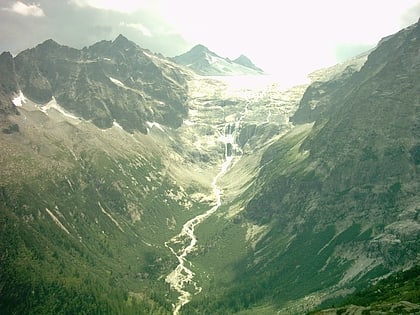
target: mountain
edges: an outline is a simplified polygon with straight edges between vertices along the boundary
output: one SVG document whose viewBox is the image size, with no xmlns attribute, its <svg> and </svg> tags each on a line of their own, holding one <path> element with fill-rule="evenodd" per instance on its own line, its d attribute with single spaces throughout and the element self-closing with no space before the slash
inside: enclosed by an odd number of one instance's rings
<svg viewBox="0 0 420 315">
<path fill-rule="evenodd" d="M 332 300 L 369 284 L 396 271 L 418 265 L 420 225 L 419 220 L 419 117 L 420 111 L 418 97 L 420 90 L 418 74 L 420 63 L 418 51 L 420 27 L 418 23 L 380 42 L 364 63 L 329 76 L 332 80 L 314 83 L 306 90 L 296 114 L 290 119 L 299 124 L 264 151 L 256 179 L 225 211 L 225 220 L 220 219 L 203 229 L 211 230 L 222 224 L 218 231 L 223 235 L 238 234 L 239 226 L 247 226 L 246 238 L 254 242 L 237 256 L 242 257 L 232 268 L 236 275 L 211 285 L 218 291 L 208 299 L 202 298 L 187 305 L 188 312 L 198 314 L 205 308 L 210 313 L 224 309 L 224 313 L 301 314 L 326 299 Z M 207 261 L 214 263 L 215 255 L 210 252 L 192 262 L 203 264 Z M 225 255 L 235 253 L 234 244 L 226 246 Z M 412 301 L 418 307 L 418 297 Z M 234 221 L 223 224 L 229 218 Z M 222 270 L 229 266 L 218 266 Z M 237 214 L 231 218 L 232 211 Z"/>
<path fill-rule="evenodd" d="M 52 40 L 48 40 L 34 48 L 23 51 L 14 58 L 2 57 L 11 64 L 3 69 L 9 69 L 11 76 L 7 86 L 2 83 L 2 91 L 6 92 L 11 89 L 16 89 L 13 84 L 19 87 L 24 96 L 42 106 L 52 101 L 57 102 L 67 111 L 85 120 L 90 120 L 100 128 L 110 128 L 114 121 L 129 131 L 139 130 L 146 132 L 146 121 L 155 121 L 169 126 L 178 127 L 188 111 L 184 106 L 187 93 L 183 72 L 168 60 L 160 58 L 138 46 L 121 35 L 113 41 L 103 41 L 91 46 L 80 50 L 60 45 Z"/>
<path fill-rule="evenodd" d="M 261 73 L 265 72 L 260 68 L 255 65 L 249 58 L 244 55 L 240 55 L 239 57 L 233 60 L 233 62 L 255 70 Z"/>
<path fill-rule="evenodd" d="M 0 55 L 0 116 L 4 117 L 6 115 L 14 113 L 18 113 L 17 112 L 14 105 L 9 96 L 13 94 L 18 95 L 18 84 L 16 81 L 16 76 L 14 66 L 13 56 L 10 53 L 4 52 Z"/>
<path fill-rule="evenodd" d="M 311 123 L 320 119 L 329 111 L 332 104 L 331 99 L 336 93 L 340 93 L 342 85 L 347 83 L 349 77 L 360 70 L 365 63 L 368 57 L 368 53 L 364 53 L 347 61 L 328 68 L 319 70 L 309 74 L 312 84 L 307 89 L 304 94 L 297 112 L 291 117 L 291 121 L 296 124 Z"/>
<path fill-rule="evenodd" d="M 384 310 L 416 311 L 420 306 L 418 298 L 419 208 L 419 54 L 420 27 L 418 23 L 380 41 L 374 50 L 348 62 L 311 73 L 312 83 L 283 90 L 276 83 L 238 87 L 240 82 L 225 77 L 213 78 L 201 76 L 120 36 L 112 41 L 102 41 L 79 50 L 49 40 L 14 57 L 7 52 L 0 55 L 0 266 L 0 312 L 6 314 L 248 314 L 302 314 L 310 311 L 339 313 Z M 202 46 L 194 52 L 218 63 L 219 58 Z"/>
<path fill-rule="evenodd" d="M 263 70 L 257 67 L 246 57 L 242 55 L 233 61 L 229 60 L 231 59 L 221 57 L 204 46 L 199 43 L 186 53 L 173 58 L 174 61 L 190 68 L 200 75 L 214 76 L 227 75 L 250 75 L 263 74 Z"/>
<path fill-rule="evenodd" d="M 159 133 L 166 129 L 179 128 L 187 114 L 186 100 L 188 93 L 187 81 L 193 74 L 166 59 L 147 51 L 120 35 L 113 41 L 103 41 L 79 50 L 49 40 L 14 57 L 9 53 L 0 54 L 0 193 L 0 275 L 1 313 L 89 313 L 93 314 L 170 313 L 171 303 L 163 298 L 155 298 L 154 287 L 161 293 L 166 287 L 166 282 L 157 280 L 173 264 L 163 243 L 173 235 L 172 229 L 189 216 L 197 202 L 188 196 L 173 173 L 168 171 L 169 160 L 162 159 L 169 147 L 169 139 L 162 140 Z M 193 194 L 201 184 L 196 184 L 187 191 Z M 179 154 L 171 151 L 171 158 L 178 158 Z M 161 203 L 161 197 L 166 194 L 166 201 Z"/>
</svg>

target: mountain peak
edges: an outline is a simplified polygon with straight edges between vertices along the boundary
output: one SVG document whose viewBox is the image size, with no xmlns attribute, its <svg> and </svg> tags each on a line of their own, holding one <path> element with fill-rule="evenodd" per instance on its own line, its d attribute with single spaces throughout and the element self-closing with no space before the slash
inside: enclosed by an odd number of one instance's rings
<svg viewBox="0 0 420 315">
<path fill-rule="evenodd" d="M 264 71 L 257 67 L 246 57 L 242 55 L 234 61 L 232 61 L 228 58 L 223 58 L 207 48 L 207 47 L 201 44 L 197 44 L 187 52 L 173 58 L 175 62 L 182 64 L 192 69 L 197 73 L 201 75 L 251 75 L 262 74 Z"/>
<path fill-rule="evenodd" d="M 79 54 L 78 50 L 64 45 L 59 44 L 59 43 L 52 39 L 48 39 L 34 48 L 38 53 L 42 55 L 46 55 L 63 58 L 65 57 L 71 59 L 78 58 Z M 28 49 L 30 50 L 26 50 L 26 52 L 31 50 L 33 49 Z"/>
<path fill-rule="evenodd" d="M 209 49 L 205 46 L 201 44 L 198 44 L 192 48 L 186 53 L 183 55 L 187 55 L 194 58 L 206 58 L 206 56 L 215 56 L 219 57 L 218 55 Z"/>
<path fill-rule="evenodd" d="M 261 68 L 257 67 L 248 57 L 242 54 L 239 57 L 232 61 L 236 63 L 244 66 L 258 71 L 262 73 L 264 72 Z"/>
<path fill-rule="evenodd" d="M 115 38 L 114 43 L 117 42 L 129 42 L 129 41 L 124 35 L 120 34 Z"/>
<path fill-rule="evenodd" d="M 48 39 L 46 40 L 42 43 L 37 46 L 37 47 L 46 48 L 54 48 L 61 47 L 61 45 L 59 43 L 52 39 Z"/>
<path fill-rule="evenodd" d="M 9 51 L 5 51 L 1 53 L 0 56 L 0 60 L 5 59 L 11 59 L 9 60 L 13 59 L 13 58 L 12 54 Z"/>
<path fill-rule="evenodd" d="M 237 58 L 236 57 L 235 62 L 240 63 L 238 62 L 243 62 L 252 63 L 250 59 L 246 56 L 242 54 Z"/>
<path fill-rule="evenodd" d="M 121 34 L 120 33 L 112 43 L 114 46 L 125 49 L 126 49 L 137 46 L 136 45 L 136 44 L 125 37 L 125 36 Z"/>
<path fill-rule="evenodd" d="M 207 47 L 201 44 L 198 44 L 194 46 L 190 51 L 198 51 L 211 52 Z"/>
</svg>

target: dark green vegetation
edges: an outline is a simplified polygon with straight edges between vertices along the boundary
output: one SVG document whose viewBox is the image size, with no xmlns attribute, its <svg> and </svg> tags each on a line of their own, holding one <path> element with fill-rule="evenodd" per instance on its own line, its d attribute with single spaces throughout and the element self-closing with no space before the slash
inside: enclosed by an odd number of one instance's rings
<svg viewBox="0 0 420 315">
<path fill-rule="evenodd" d="M 194 211 L 204 211 L 193 204 L 187 208 L 185 204 L 190 202 L 187 191 L 183 191 L 166 172 L 154 146 L 147 147 L 128 134 L 121 139 L 113 137 L 124 132 L 115 129 L 104 132 L 97 129 L 85 130 L 84 123 L 74 126 L 64 123 L 51 130 L 36 127 L 28 118 L 19 133 L 1 135 L 1 166 L 0 205 L 0 297 L 0 313 L 8 314 L 168 314 L 172 311 L 170 290 L 163 277 L 176 264 L 163 244 L 179 229 L 179 224 L 194 216 Z M 21 116 L 30 117 L 28 112 L 22 111 Z"/>
<path fill-rule="evenodd" d="M 309 313 L 311 314 L 321 314 L 328 311 L 332 315 L 334 310 L 336 314 L 342 314 L 352 307 L 359 306 L 362 310 L 362 314 L 375 314 L 375 312 L 385 312 L 388 314 L 411 314 L 420 312 L 420 267 L 418 265 L 406 271 L 397 272 L 373 285 L 367 288 L 363 288 L 348 296 L 329 300 L 326 301 L 319 306 L 320 309 L 330 307 L 335 305 L 335 309 L 330 309 L 323 311 L 315 311 Z M 401 303 L 402 300 L 406 303 Z"/>
</svg>

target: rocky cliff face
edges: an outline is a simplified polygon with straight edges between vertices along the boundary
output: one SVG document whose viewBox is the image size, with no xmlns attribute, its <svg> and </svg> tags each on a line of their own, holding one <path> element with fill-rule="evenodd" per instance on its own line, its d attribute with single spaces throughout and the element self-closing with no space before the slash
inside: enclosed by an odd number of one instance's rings
<svg viewBox="0 0 420 315">
<path fill-rule="evenodd" d="M 3 116 L 17 112 L 11 98 L 11 96 L 18 94 L 18 84 L 16 80 L 16 76 L 13 58 L 11 54 L 4 51 L 0 56 L 0 116 Z"/>
<path fill-rule="evenodd" d="M 110 128 L 114 121 L 129 131 L 139 130 L 146 133 L 146 121 L 154 121 L 173 127 L 179 127 L 187 112 L 185 103 L 187 96 L 187 88 L 185 78 L 186 73 L 179 69 L 171 62 L 141 48 L 121 35 L 113 41 L 103 41 L 92 46 L 79 50 L 57 44 L 52 40 L 48 40 L 34 48 L 24 51 L 11 60 L 10 68 L 14 68 L 15 72 L 7 76 L 10 82 L 17 82 L 21 90 L 26 97 L 42 106 L 54 98 L 61 106 L 70 112 L 86 120 L 90 120 L 100 128 Z M 7 87 L 2 90 L 8 94 Z"/>
<path fill-rule="evenodd" d="M 384 42 L 371 54 L 361 70 L 341 79 L 340 84 L 328 81 L 329 86 L 324 89 L 329 98 L 325 100 L 325 112 L 317 117 L 307 118 L 308 123 L 315 118 L 315 124 L 299 145 L 297 153 L 301 155 L 303 160 L 293 164 L 298 170 L 290 172 L 291 165 L 286 165 L 288 182 L 277 186 L 279 202 L 286 199 L 285 194 L 298 191 L 315 193 L 320 196 L 340 196 L 337 201 L 342 205 L 333 213 L 347 216 L 353 214 L 342 197 L 369 203 L 355 208 L 362 209 L 372 208 L 369 202 L 378 203 L 389 201 L 406 200 L 410 196 L 414 196 L 418 190 L 415 178 L 418 172 L 417 151 L 419 135 L 418 123 L 419 105 L 418 97 L 420 90 L 417 74 L 420 66 L 420 56 L 418 52 L 419 25 L 402 31 Z M 266 153 L 265 163 L 275 168 L 282 154 L 288 154 L 280 145 L 274 147 Z M 316 84 L 308 88 L 300 105 L 306 107 L 305 97 L 320 86 Z M 258 206 L 255 202 L 255 215 L 260 215 L 262 211 L 275 208 Z M 281 182 L 280 177 L 275 177 L 277 184 Z M 328 208 L 332 205 L 331 200 L 327 204 Z M 310 101 L 318 98 L 314 95 Z M 328 93 L 330 88 L 335 93 Z M 302 176 L 306 181 L 299 181 Z"/>
<path fill-rule="evenodd" d="M 369 53 L 365 53 L 350 60 L 326 69 L 320 69 L 308 75 L 311 80 L 311 84 L 306 90 L 300 102 L 299 108 L 291 119 L 293 123 L 298 124 L 311 123 L 322 119 L 329 112 L 331 105 L 332 107 L 334 97 L 340 99 L 341 95 L 340 96 L 342 86 L 347 83 L 350 76 L 359 71 L 366 61 Z"/>
</svg>

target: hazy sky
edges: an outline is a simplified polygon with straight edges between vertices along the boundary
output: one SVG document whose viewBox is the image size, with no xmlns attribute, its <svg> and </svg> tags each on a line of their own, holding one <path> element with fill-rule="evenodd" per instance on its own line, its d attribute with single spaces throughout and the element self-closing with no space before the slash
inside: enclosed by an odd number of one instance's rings
<svg viewBox="0 0 420 315">
<path fill-rule="evenodd" d="M 223 57 L 235 58 L 241 54 L 247 55 L 254 63 L 268 72 L 296 76 L 336 62 L 368 49 L 374 45 L 383 37 L 391 34 L 417 21 L 420 15 L 420 0 L 414 0 L 257 0 L 214 0 L 210 1 L 188 0 L 138 0 L 134 1 L 114 0 L 46 0 L 30 1 L 0 0 L 0 51 L 9 51 L 15 54 L 24 49 L 33 47 L 51 37 L 61 44 L 79 48 L 90 45 L 102 39 L 111 40 L 121 33 L 144 48 L 170 56 L 181 54 L 196 44 L 201 43 Z"/>
</svg>

